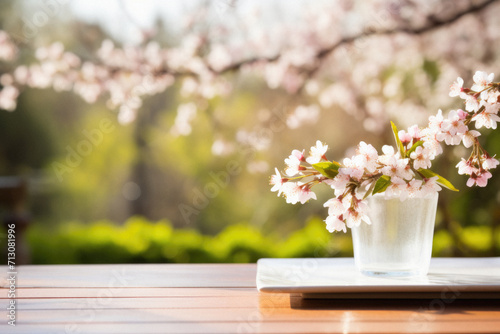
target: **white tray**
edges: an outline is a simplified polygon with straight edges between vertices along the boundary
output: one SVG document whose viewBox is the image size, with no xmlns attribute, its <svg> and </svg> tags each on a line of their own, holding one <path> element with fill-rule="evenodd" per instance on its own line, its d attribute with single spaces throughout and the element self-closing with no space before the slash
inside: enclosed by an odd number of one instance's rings
<svg viewBox="0 0 500 334">
<path fill-rule="evenodd" d="M 286 259 L 260 259 L 257 263 L 257 288 L 260 292 L 301 294 L 305 298 L 440 298 L 445 299 L 468 298 L 477 298 L 500 299 L 500 257 L 495 258 L 432 258 L 428 276 L 421 277 L 371 277 L 360 274 L 355 267 L 353 258 L 308 258 Z"/>
</svg>

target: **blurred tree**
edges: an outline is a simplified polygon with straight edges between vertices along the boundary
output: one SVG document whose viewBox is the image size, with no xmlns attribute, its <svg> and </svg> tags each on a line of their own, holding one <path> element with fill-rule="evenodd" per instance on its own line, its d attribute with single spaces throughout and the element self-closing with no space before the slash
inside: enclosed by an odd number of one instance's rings
<svg viewBox="0 0 500 334">
<path fill-rule="evenodd" d="M 28 64 L 28 79 L 14 75 L 14 86 L 18 88 L 45 88 L 40 90 L 25 89 L 17 101 L 17 111 L 1 115 L 0 167 L 12 172 L 43 167 L 54 182 L 53 162 L 65 161 L 68 147 L 75 148 L 85 137 L 81 131 L 94 129 L 103 118 L 117 119 L 121 123 L 104 142 L 58 185 L 50 219 L 65 220 L 72 216 L 92 220 L 105 216 L 121 221 L 131 214 L 140 214 L 151 219 L 167 217 L 177 226 L 189 225 L 213 234 L 232 222 L 248 221 L 266 231 L 295 229 L 313 214 L 325 215 L 321 200 L 308 207 L 286 207 L 268 191 L 267 174 L 293 148 L 308 148 L 317 139 L 330 143 L 329 157 L 339 158 L 361 139 L 378 147 L 391 141 L 388 119 L 394 119 L 402 128 L 413 123 L 422 123 L 439 108 L 459 107 L 447 96 L 450 83 L 459 75 L 467 79 L 475 69 L 496 71 L 500 57 L 497 46 L 499 5 L 497 1 L 421 2 L 402 0 L 397 1 L 338 1 L 307 6 L 273 3 L 277 10 L 252 13 L 243 2 L 222 6 L 205 1 L 187 15 L 179 36 L 159 20 L 154 28 L 156 35 L 143 31 L 143 43 L 135 46 L 120 45 L 97 25 L 54 18 L 34 39 L 19 45 L 19 63 L 0 62 L 1 73 L 16 73 L 16 67 Z M 440 227 L 454 231 L 457 243 L 461 226 L 469 224 L 498 224 L 496 208 L 499 200 L 497 187 L 492 186 L 486 189 L 466 191 L 458 195 L 442 193 Z M 463 184 L 453 168 L 462 152 L 457 150 L 444 157 L 438 172 Z M 18 8 L 11 2 L 2 2 L 2 16 L 16 17 Z M 67 92 L 55 94 L 46 88 L 73 91 L 92 106 L 85 106 Z M 500 152 L 494 143 L 495 133 L 484 137 L 492 152 Z M 2 18 L 0 28 L 7 31 L 19 24 Z M 213 177 L 224 172 L 231 176 L 228 184 Z M 239 170 L 232 175 L 227 171 L 234 160 Z M 118 117 L 106 111 L 105 107 L 118 110 Z M 65 48 L 57 44 L 48 46 L 53 41 L 62 41 Z"/>
</svg>

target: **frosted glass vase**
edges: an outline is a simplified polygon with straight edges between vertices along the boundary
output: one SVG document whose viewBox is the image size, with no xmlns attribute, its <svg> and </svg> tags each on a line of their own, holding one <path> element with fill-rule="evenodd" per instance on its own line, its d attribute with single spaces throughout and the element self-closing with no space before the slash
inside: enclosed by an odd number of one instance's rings
<svg viewBox="0 0 500 334">
<path fill-rule="evenodd" d="M 386 199 L 384 194 L 377 194 L 366 199 L 369 207 L 368 215 L 372 223 L 370 226 L 363 221 L 360 226 L 352 228 L 352 232 L 354 256 L 356 266 L 363 274 L 373 276 L 422 276 L 427 274 L 429 268 L 432 250 L 432 244 L 438 197 L 438 193 L 429 198 L 412 198 L 402 201 L 398 198 Z"/>
</svg>

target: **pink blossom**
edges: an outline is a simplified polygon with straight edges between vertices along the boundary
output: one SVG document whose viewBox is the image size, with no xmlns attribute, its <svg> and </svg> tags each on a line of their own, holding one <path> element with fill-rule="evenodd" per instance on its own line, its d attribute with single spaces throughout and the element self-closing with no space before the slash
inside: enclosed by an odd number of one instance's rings
<svg viewBox="0 0 500 334">
<path fill-rule="evenodd" d="M 358 146 L 357 151 L 359 156 L 358 161 L 360 159 L 363 161 L 359 163 L 360 167 L 362 165 L 371 173 L 375 172 L 376 168 L 377 168 L 378 154 L 377 150 L 370 144 L 367 144 L 363 141 L 361 141 Z"/>
<path fill-rule="evenodd" d="M 500 104 L 498 103 L 488 103 L 483 101 L 483 103 L 485 107 L 485 112 L 486 112 L 490 114 L 498 114 L 500 106 Z"/>
<path fill-rule="evenodd" d="M 302 205 L 311 199 L 317 199 L 316 194 L 312 191 L 308 185 L 305 185 L 300 182 L 299 181 L 300 189 L 298 195 L 298 201 L 300 201 Z"/>
<path fill-rule="evenodd" d="M 311 147 L 310 152 L 310 156 L 305 160 L 310 164 L 314 164 L 319 162 L 323 159 L 325 159 L 326 161 L 325 154 L 328 149 L 328 145 L 323 144 L 319 139 L 316 143 L 316 146 Z"/>
<path fill-rule="evenodd" d="M 363 220 L 365 216 L 363 215 L 357 210 L 353 208 L 349 208 L 344 216 L 346 223 L 347 227 L 351 228 L 354 227 L 359 226 Z"/>
<path fill-rule="evenodd" d="M 383 145 L 382 150 L 385 155 L 389 156 L 393 156 L 397 154 L 395 151 L 394 147 L 389 145 Z"/>
<path fill-rule="evenodd" d="M 313 104 L 309 106 L 300 105 L 287 117 L 286 121 L 287 127 L 291 129 L 295 129 L 305 124 L 314 124 L 318 121 L 320 114 L 320 108 L 316 105 Z"/>
<path fill-rule="evenodd" d="M 464 136 L 464 134 L 457 133 L 457 134 L 452 135 L 451 133 L 447 132 L 443 132 L 436 134 L 436 138 L 438 141 L 442 141 L 444 140 L 447 145 L 459 145 L 462 140 Z"/>
<path fill-rule="evenodd" d="M 421 190 L 421 188 L 423 181 L 421 180 L 414 179 L 407 183 L 406 193 L 407 192 L 408 193 L 408 197 L 410 198 L 414 198 L 419 197 Z"/>
<path fill-rule="evenodd" d="M 292 150 L 292 154 L 291 155 L 295 156 L 298 160 L 302 162 L 303 161 L 305 161 L 304 154 L 304 150 L 301 151 L 297 150 L 293 149 L 295 150 Z"/>
<path fill-rule="evenodd" d="M 285 173 L 289 176 L 293 176 L 300 173 L 301 167 L 299 158 L 293 154 L 286 159 L 285 158 L 285 163 L 287 166 L 285 169 Z"/>
<path fill-rule="evenodd" d="M 398 136 L 403 145 L 405 146 L 411 142 L 412 141 L 412 137 L 408 132 L 407 134 L 404 130 L 400 130 L 398 133 Z"/>
<path fill-rule="evenodd" d="M 463 157 L 461 160 L 456 166 L 458 169 L 458 174 L 462 175 L 467 174 L 465 175 L 470 175 L 478 172 L 478 169 L 472 165 L 471 161 L 469 160 L 465 160 Z"/>
<path fill-rule="evenodd" d="M 476 173 L 472 173 L 466 184 L 469 187 L 476 185 L 480 187 L 484 187 L 487 185 L 488 179 L 492 177 L 492 174 L 487 171 L 483 170 Z"/>
<path fill-rule="evenodd" d="M 305 184 L 301 182 L 285 182 L 281 187 L 282 192 L 286 198 L 286 202 L 291 204 L 295 204 L 299 202 L 302 204 L 306 203 L 309 199 L 317 199 L 316 194 L 310 189 L 309 185 Z"/>
<path fill-rule="evenodd" d="M 465 98 L 466 105 L 465 108 L 468 111 L 474 112 L 478 110 L 480 106 L 480 103 L 476 96 L 472 95 L 467 95 Z"/>
<path fill-rule="evenodd" d="M 396 176 L 400 178 L 408 180 L 412 179 L 414 175 L 410 167 L 408 158 L 402 159 L 398 159 L 394 157 L 389 160 L 386 166 L 382 167 L 381 172 L 385 175 L 392 177 Z"/>
<path fill-rule="evenodd" d="M 382 164 L 387 165 L 391 164 L 393 160 L 401 158 L 399 152 L 395 152 L 395 150 L 393 146 L 387 145 L 382 146 L 382 151 L 384 154 L 378 157 L 378 162 Z"/>
<path fill-rule="evenodd" d="M 118 122 L 123 125 L 128 124 L 132 122 L 136 119 L 137 114 L 137 110 L 130 107 L 126 105 L 121 105 L 119 109 L 118 116 Z"/>
<path fill-rule="evenodd" d="M 366 161 L 362 155 L 361 158 L 356 159 L 356 156 L 352 158 L 354 159 L 346 158 L 343 161 L 343 165 L 346 167 L 339 168 L 339 173 L 344 175 L 348 175 L 349 177 L 354 179 L 356 180 L 360 180 L 364 173 L 364 170 L 366 166 Z"/>
<path fill-rule="evenodd" d="M 414 160 L 413 163 L 413 167 L 418 170 L 418 169 L 422 168 L 427 169 L 425 168 L 430 168 L 432 164 L 430 158 L 429 151 L 430 150 L 424 147 L 420 146 L 419 146 L 410 154 L 410 158 Z"/>
<path fill-rule="evenodd" d="M 476 137 L 480 136 L 480 134 L 479 132 L 474 130 L 470 130 L 465 133 L 462 139 L 463 145 L 467 148 L 471 147 L 474 144 L 475 140 Z"/>
<path fill-rule="evenodd" d="M 282 83 L 286 73 L 288 66 L 282 62 L 276 62 L 272 63 L 266 63 L 264 71 L 264 77 L 266 81 L 269 88 L 274 89 L 278 88 Z"/>
<path fill-rule="evenodd" d="M 445 141 L 447 145 L 458 145 L 462 141 L 464 134 L 468 131 L 468 127 L 465 125 L 458 112 L 452 109 L 449 114 L 447 119 L 443 120 L 441 127 L 441 132 L 436 134 L 436 139 L 439 141 Z"/>
<path fill-rule="evenodd" d="M 322 182 L 326 183 L 334 189 L 340 191 L 338 192 L 343 192 L 345 189 L 350 180 L 350 175 L 348 174 L 344 174 L 339 172 L 339 174 L 332 179 L 327 179 Z"/>
<path fill-rule="evenodd" d="M 226 46 L 219 44 L 215 44 L 217 45 L 213 45 L 211 50 L 207 57 L 207 60 L 211 67 L 216 71 L 221 71 L 232 63 L 233 60 L 231 54 Z"/>
<path fill-rule="evenodd" d="M 450 91 L 449 96 L 452 97 L 458 96 L 460 95 L 462 96 L 463 89 L 463 85 L 464 81 L 461 77 L 458 77 L 456 81 L 450 87 Z"/>
<path fill-rule="evenodd" d="M 299 195 L 301 191 L 301 186 L 302 185 L 297 182 L 287 182 L 282 185 L 281 190 L 286 199 L 286 203 L 292 204 L 296 204 L 299 200 Z"/>
<path fill-rule="evenodd" d="M 482 164 L 482 167 L 487 170 L 496 168 L 499 164 L 499 161 L 493 157 L 485 156 L 483 155 L 484 160 Z"/>
<path fill-rule="evenodd" d="M 437 184 L 436 180 L 437 182 L 438 177 L 432 177 L 428 179 L 425 179 L 420 189 L 420 193 L 422 197 L 427 198 L 432 196 L 437 192 L 441 191 L 441 187 Z"/>
<path fill-rule="evenodd" d="M 8 111 L 12 111 L 16 108 L 17 104 L 17 98 L 19 94 L 19 90 L 16 87 L 12 86 L 6 86 L 1 90 L 0 91 L 0 109 L 3 109 Z"/>
<path fill-rule="evenodd" d="M 275 175 L 272 175 L 270 179 L 270 185 L 274 185 L 273 186 L 271 190 L 273 192 L 278 191 L 277 197 L 278 196 L 280 196 L 282 192 L 282 187 L 283 185 L 286 181 L 286 179 L 282 178 L 282 177 L 278 169 L 276 167 L 275 169 Z"/>
<path fill-rule="evenodd" d="M 371 220 L 369 218 L 367 214 L 369 210 L 368 204 L 362 200 L 358 199 L 354 196 L 349 196 L 343 200 L 347 203 L 351 203 L 351 205 L 346 205 L 347 209 L 344 214 L 343 217 L 345 220 L 347 227 L 351 228 L 355 226 L 359 226 L 363 220 L 368 224 L 371 224 Z"/>
<path fill-rule="evenodd" d="M 429 150 L 429 156 L 432 161 L 436 156 L 437 156 L 443 153 L 443 150 L 439 142 L 434 136 L 431 137 L 425 137 L 424 143 L 423 146 L 427 149 Z"/>
<path fill-rule="evenodd" d="M 407 185 L 405 181 L 401 178 L 396 176 L 392 176 L 391 179 L 391 183 L 385 192 L 385 197 L 388 198 L 400 197 L 403 201 L 405 199 L 409 196 L 408 195 L 405 190 L 406 190 Z"/>
<path fill-rule="evenodd" d="M 462 139 L 464 146 L 468 148 L 474 145 L 475 138 L 480 136 L 482 134 L 475 130 L 470 130 L 465 133 Z"/>
<path fill-rule="evenodd" d="M 466 125 L 464 124 L 463 120 L 457 111 L 453 110 L 451 110 L 448 115 L 447 119 L 442 122 L 441 129 L 446 132 L 447 132 L 452 135 L 459 134 L 464 134 L 468 129 Z"/>
<path fill-rule="evenodd" d="M 414 142 L 414 143 L 420 140 L 422 137 L 421 129 L 417 126 L 419 125 L 414 125 L 408 128 L 408 134 L 413 138 Z"/>
<path fill-rule="evenodd" d="M 53 60 L 61 58 L 62 55 L 64 51 L 64 47 L 62 43 L 58 42 L 56 42 L 47 47 L 42 47 L 38 48 L 35 52 L 35 57 L 39 60 L 44 60 L 48 59 Z"/>
<path fill-rule="evenodd" d="M 0 75 L 0 85 L 4 86 L 8 86 L 13 84 L 14 82 L 14 78 L 11 74 L 7 73 Z"/>
<path fill-rule="evenodd" d="M 479 92 L 488 87 L 488 85 L 492 82 L 494 78 L 494 74 L 490 72 L 489 76 L 486 72 L 480 71 L 476 71 L 476 72 L 473 77 L 474 82 L 475 84 L 470 88 L 473 90 L 477 92 Z"/>
<path fill-rule="evenodd" d="M 171 129 L 171 133 L 176 136 L 185 136 L 190 134 L 192 130 L 191 122 L 195 119 L 197 112 L 197 106 L 193 101 L 188 103 L 180 104 L 177 109 L 177 114 L 174 123 L 173 127 Z"/>
<path fill-rule="evenodd" d="M 367 203 L 363 200 L 357 199 L 355 197 L 356 204 L 356 208 L 359 213 L 360 213 L 361 217 L 362 220 L 369 225 L 373 224 L 372 223 L 368 215 L 370 209 Z"/>
<path fill-rule="evenodd" d="M 4 31 L 0 30 L 0 60 L 5 60 L 10 61 L 14 59 L 15 58 L 18 51 L 16 46 L 15 45 L 12 41 L 9 35 Z"/>
<path fill-rule="evenodd" d="M 494 104 L 498 103 L 500 95 L 500 91 L 490 90 L 488 90 L 481 93 L 481 98 L 490 104 Z"/>
<path fill-rule="evenodd" d="M 214 141 L 211 148 L 212 153 L 216 156 L 227 156 L 231 154 L 235 151 L 236 147 L 236 146 L 232 141 L 228 141 L 220 138 Z"/>
<path fill-rule="evenodd" d="M 485 110 L 478 114 L 473 117 L 472 120 L 475 121 L 475 125 L 476 129 L 479 129 L 484 126 L 486 128 L 491 128 L 496 129 L 497 127 L 497 122 L 500 122 L 500 118 L 497 114 L 493 113 L 490 113 Z"/>
<path fill-rule="evenodd" d="M 30 74 L 27 66 L 23 65 L 19 66 L 14 70 L 14 75 L 15 79 L 19 84 L 23 85 L 27 84 L 28 79 Z"/>
<path fill-rule="evenodd" d="M 435 133 L 441 130 L 441 125 L 444 119 L 442 115 L 442 111 L 443 110 L 439 109 L 437 114 L 429 117 L 429 123 L 428 128 L 434 132 Z"/>
<path fill-rule="evenodd" d="M 465 120 L 467 117 L 468 115 L 469 114 L 461 109 L 458 109 L 456 112 L 459 118 L 459 120 Z"/>
<path fill-rule="evenodd" d="M 338 199 L 339 198 L 332 198 L 325 202 L 323 206 L 328 208 L 328 213 L 329 215 L 340 216 L 344 214 L 348 205 L 346 207 L 346 205 L 343 201 Z"/>
<path fill-rule="evenodd" d="M 336 231 L 343 231 L 345 234 L 346 230 L 346 224 L 341 220 L 340 220 L 338 216 L 329 215 L 324 221 L 325 221 L 327 230 L 331 233 L 335 232 Z"/>
</svg>

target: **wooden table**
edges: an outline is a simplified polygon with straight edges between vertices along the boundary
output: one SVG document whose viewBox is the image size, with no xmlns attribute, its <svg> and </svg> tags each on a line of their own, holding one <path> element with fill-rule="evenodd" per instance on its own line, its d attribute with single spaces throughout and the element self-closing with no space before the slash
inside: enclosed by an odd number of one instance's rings
<svg viewBox="0 0 500 334">
<path fill-rule="evenodd" d="M 500 300 L 494 300 L 369 300 L 304 300 L 297 296 L 259 293 L 255 288 L 256 264 L 174 264 L 134 265 L 64 265 L 22 266 L 17 268 L 16 281 L 16 327 L 8 326 L 7 309 L 11 300 L 7 296 L 9 289 L 5 268 L 2 274 L 0 301 L 0 333 L 179 333 L 365 333 L 388 333 L 401 332 L 434 333 L 500 333 Z"/>
</svg>

